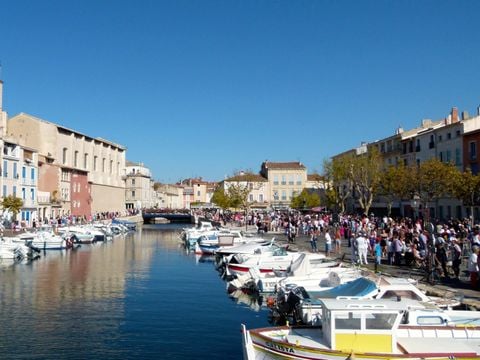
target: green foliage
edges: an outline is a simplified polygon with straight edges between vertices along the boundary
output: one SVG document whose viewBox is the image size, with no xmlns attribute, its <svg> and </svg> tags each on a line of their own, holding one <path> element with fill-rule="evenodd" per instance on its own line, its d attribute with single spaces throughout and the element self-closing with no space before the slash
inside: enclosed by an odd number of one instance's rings
<svg viewBox="0 0 480 360">
<path fill-rule="evenodd" d="M 348 174 L 350 177 L 350 182 L 352 183 L 357 195 L 360 206 L 362 208 L 363 212 L 368 214 L 374 197 L 377 193 L 381 178 L 381 168 L 382 164 L 379 152 L 376 148 L 370 148 L 367 153 L 351 158 L 351 161 L 348 165 L 350 166 Z"/>
<path fill-rule="evenodd" d="M 229 200 L 230 207 L 244 209 L 248 209 L 248 197 L 250 190 L 248 185 L 235 184 L 231 184 L 228 188 L 227 192 L 227 196 Z"/>
<path fill-rule="evenodd" d="M 301 191 L 301 193 L 293 197 L 291 201 L 290 207 L 296 209 L 310 208 L 318 206 L 320 206 L 320 199 L 319 195 L 315 192 L 310 192 L 305 189 Z"/>
<path fill-rule="evenodd" d="M 225 192 L 223 187 L 223 183 L 222 185 L 218 186 L 212 196 L 211 202 L 224 209 L 226 209 L 230 206 L 228 197 Z"/>
<path fill-rule="evenodd" d="M 23 200 L 19 198 L 9 195 L 3 199 L 1 204 L 3 208 L 4 209 L 9 211 L 13 213 L 13 217 L 15 218 L 16 216 L 20 211 L 23 205 Z"/>
<path fill-rule="evenodd" d="M 411 199 L 411 187 L 409 179 L 410 171 L 402 164 L 397 166 L 390 165 L 380 173 L 380 180 L 378 188 L 378 194 L 382 196 L 386 199 L 388 211 L 388 215 L 390 215 L 393 201 L 397 199 Z"/>
</svg>

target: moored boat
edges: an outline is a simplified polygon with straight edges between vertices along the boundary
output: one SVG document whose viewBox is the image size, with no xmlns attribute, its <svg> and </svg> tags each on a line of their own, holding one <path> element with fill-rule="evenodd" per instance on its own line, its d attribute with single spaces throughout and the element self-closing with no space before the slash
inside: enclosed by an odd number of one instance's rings
<svg viewBox="0 0 480 360">
<path fill-rule="evenodd" d="M 338 360 L 353 359 L 398 359 L 402 358 L 415 359 L 480 359 L 480 326 L 471 326 L 468 320 L 464 322 L 458 321 L 454 324 L 443 321 L 443 317 L 433 311 L 423 325 L 412 324 L 406 321 L 411 311 L 418 310 L 423 311 L 422 304 L 415 301 L 328 299 L 323 301 L 321 326 L 285 326 L 248 330 L 242 324 L 244 360 L 291 359 Z"/>
</svg>

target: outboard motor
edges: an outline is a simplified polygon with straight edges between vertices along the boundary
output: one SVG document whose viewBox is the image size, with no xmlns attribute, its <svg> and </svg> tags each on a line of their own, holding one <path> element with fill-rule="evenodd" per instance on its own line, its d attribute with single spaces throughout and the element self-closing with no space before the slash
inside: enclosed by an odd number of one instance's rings
<svg viewBox="0 0 480 360">
<path fill-rule="evenodd" d="M 309 296 L 304 287 L 300 286 L 296 286 L 289 288 L 287 285 L 287 288 L 281 288 L 278 293 L 277 298 L 277 308 L 280 313 L 285 316 L 291 316 L 293 313 L 297 305 L 301 303 L 304 299 L 308 299 Z"/>
</svg>

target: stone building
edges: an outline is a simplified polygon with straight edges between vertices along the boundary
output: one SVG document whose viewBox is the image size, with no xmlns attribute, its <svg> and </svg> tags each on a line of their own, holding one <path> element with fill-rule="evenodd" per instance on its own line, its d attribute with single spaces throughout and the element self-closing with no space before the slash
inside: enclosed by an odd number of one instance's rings
<svg viewBox="0 0 480 360">
<path fill-rule="evenodd" d="M 269 184 L 268 179 L 258 174 L 240 172 L 240 173 L 234 176 L 228 178 L 223 181 L 224 189 L 226 193 L 231 186 L 237 186 L 241 188 L 247 188 L 250 190 L 248 196 L 248 202 L 251 208 L 255 208 L 262 209 L 266 208 L 269 204 L 270 197 Z"/>
<path fill-rule="evenodd" d="M 136 163 L 128 161 L 126 162 L 125 189 L 126 209 L 129 210 L 138 209 L 136 210 L 153 208 L 156 204 L 155 194 L 153 186 L 154 184 L 150 169 L 142 163 Z"/>
<path fill-rule="evenodd" d="M 270 203 L 273 208 L 285 208 L 289 207 L 291 200 L 295 195 L 300 193 L 306 185 L 307 179 L 307 169 L 301 162 L 272 162 L 266 161 L 262 163 L 261 168 L 260 175 L 268 180 L 269 194 Z"/>
<path fill-rule="evenodd" d="M 57 212 L 50 215 L 69 215 L 88 216 L 95 213 L 124 211 L 125 205 L 125 184 L 122 177 L 125 173 L 125 164 L 126 148 L 122 146 L 101 138 L 95 138 L 57 124 L 24 113 L 20 113 L 8 120 L 7 133 L 21 145 L 38 150 L 40 175 L 39 186 L 39 191 L 50 194 L 50 204 L 44 205 L 53 209 L 59 204 Z"/>
</svg>

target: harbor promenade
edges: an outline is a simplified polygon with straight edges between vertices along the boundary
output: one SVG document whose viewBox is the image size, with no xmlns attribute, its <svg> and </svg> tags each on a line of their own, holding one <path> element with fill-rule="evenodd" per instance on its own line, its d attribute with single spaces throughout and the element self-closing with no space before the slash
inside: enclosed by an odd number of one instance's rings
<svg viewBox="0 0 480 360">
<path fill-rule="evenodd" d="M 362 270 L 370 272 L 372 277 L 382 274 L 397 277 L 410 278 L 417 281 L 417 286 L 429 295 L 445 298 L 455 298 L 459 300 L 468 308 L 474 310 L 480 310 L 480 291 L 472 289 L 470 285 L 469 275 L 466 271 L 467 257 L 462 260 L 460 276 L 459 279 L 450 279 L 440 278 L 434 286 L 427 282 L 427 274 L 423 270 L 404 265 L 398 266 L 385 264 L 386 259 L 382 259 L 382 263 L 375 274 L 374 260 L 369 254 L 368 261 L 368 265 L 361 265 Z M 268 232 L 262 235 L 267 239 L 275 238 L 275 242 L 281 245 L 288 245 L 289 250 L 294 251 L 298 251 L 311 252 L 310 238 L 306 235 L 298 235 L 293 243 L 288 243 L 286 235 L 282 232 Z M 340 253 L 332 253 L 332 256 L 347 263 L 351 262 L 352 256 L 352 247 L 348 247 L 348 241 L 342 238 L 342 244 Z M 317 245 L 319 253 L 324 252 L 325 246 L 325 242 L 322 236 L 320 236 Z M 249 226 L 247 229 L 243 226 L 237 228 L 252 232 L 256 231 L 255 226 Z"/>
</svg>

